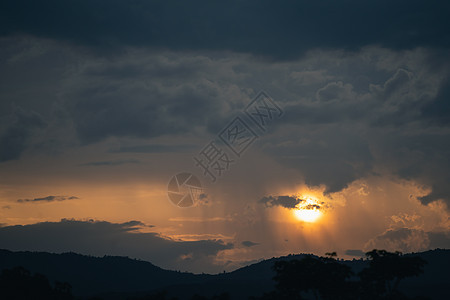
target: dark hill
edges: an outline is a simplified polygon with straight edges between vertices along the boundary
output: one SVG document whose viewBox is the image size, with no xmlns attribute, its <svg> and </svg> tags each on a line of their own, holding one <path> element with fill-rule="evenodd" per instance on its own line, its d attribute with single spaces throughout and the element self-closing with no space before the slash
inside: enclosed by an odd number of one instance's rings
<svg viewBox="0 0 450 300">
<path fill-rule="evenodd" d="M 37 272 L 45 275 L 52 281 L 56 280 L 69 282 L 72 285 L 74 294 L 83 296 L 109 292 L 126 292 L 147 291 L 175 284 L 193 283 L 204 280 L 204 276 L 165 270 L 145 261 L 136 260 L 125 257 L 106 256 L 101 258 L 70 253 L 56 254 L 41 252 L 13 252 L 6 250 L 0 250 L 0 269 L 11 268 L 17 266 L 22 266 L 34 273 Z"/>
<path fill-rule="evenodd" d="M 84 297 L 94 295 L 99 295 L 105 299 L 125 299 L 131 296 L 140 296 L 160 290 L 168 290 L 168 295 L 177 297 L 181 299 L 190 299 L 192 295 L 198 294 L 210 297 L 227 291 L 233 299 L 246 299 L 250 296 L 260 296 L 264 292 L 271 291 L 274 287 L 272 266 L 275 261 L 282 260 L 301 259 L 304 255 L 290 255 L 285 257 L 268 259 L 239 269 L 229 273 L 214 275 L 200 275 L 164 270 L 148 262 L 122 257 L 105 256 L 101 258 L 81 255 L 73 253 L 54 254 L 39 252 L 13 252 L 6 250 L 0 250 L 0 269 L 22 266 L 31 271 L 44 274 L 52 281 L 67 281 L 72 285 L 74 295 Z M 403 292 L 410 296 L 425 296 L 429 299 L 450 299 L 450 250 L 438 249 L 415 254 L 426 260 L 425 273 L 417 277 L 404 280 L 400 287 Z M 366 265 L 366 260 L 343 261 L 358 272 Z"/>
</svg>

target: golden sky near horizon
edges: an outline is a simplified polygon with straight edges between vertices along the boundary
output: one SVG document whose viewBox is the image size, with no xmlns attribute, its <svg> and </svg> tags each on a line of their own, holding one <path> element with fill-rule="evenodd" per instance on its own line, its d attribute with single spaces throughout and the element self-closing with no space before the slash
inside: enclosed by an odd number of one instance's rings
<svg viewBox="0 0 450 300">
<path fill-rule="evenodd" d="M 144 167 L 135 171 L 131 165 L 108 166 L 99 172 L 88 167 L 58 165 L 64 169 L 63 176 L 53 168 L 40 168 L 43 176 L 23 183 L 17 188 L 10 184 L 3 186 L 0 193 L 2 209 L 0 213 L 3 226 L 35 224 L 41 222 L 58 222 L 62 219 L 105 221 L 112 223 L 125 223 L 135 219 L 150 227 L 140 226 L 137 232 L 153 232 L 166 239 L 181 241 L 221 240 L 225 243 L 233 243 L 236 247 L 219 251 L 213 260 L 215 264 L 227 263 L 224 269 L 231 270 L 250 261 L 295 253 L 315 253 L 321 255 L 330 251 L 337 251 L 340 258 L 359 258 L 355 253 L 346 253 L 347 250 L 369 251 L 373 248 L 407 251 L 421 251 L 430 247 L 430 241 L 423 232 L 445 232 L 450 223 L 448 211 L 443 203 L 435 202 L 425 206 L 416 199 L 430 192 L 415 182 L 377 176 L 373 176 L 358 180 L 339 192 L 326 194 L 324 186 L 313 187 L 299 183 L 300 174 L 285 182 L 271 182 L 277 172 L 283 173 L 285 168 L 274 162 L 268 162 L 269 158 L 253 150 L 248 153 L 248 158 L 217 183 L 207 185 L 208 203 L 197 203 L 196 207 L 180 208 L 169 201 L 167 192 L 168 172 L 159 179 L 146 180 Z M 294 209 L 276 205 L 269 207 L 259 200 L 268 195 L 284 195 L 306 200 Z M 249 189 L 240 177 L 240 172 L 253 173 L 248 169 L 260 160 L 265 161 L 272 174 L 265 174 L 258 170 L 253 171 L 254 180 L 249 180 Z M 24 202 L 23 199 L 34 199 L 41 195 L 57 195 L 67 198 L 73 196 L 77 198 L 61 201 L 36 201 Z M 407 227 L 412 233 L 398 240 L 389 238 L 389 233 Z M 151 169 L 152 161 L 161 160 L 157 155 L 148 155 L 146 167 Z M 171 161 L 185 162 L 176 155 L 172 155 Z M 310 211 L 319 211 L 319 216 L 311 219 Z M 251 188 L 252 184 L 258 185 L 259 181 L 264 188 L 258 189 Z M 321 208 L 308 208 L 308 205 L 317 205 Z M 36 168 L 30 162 L 27 168 Z M 252 246 L 244 246 L 249 240 Z M 14 176 L 9 176 L 9 180 L 14 181 Z"/>
</svg>

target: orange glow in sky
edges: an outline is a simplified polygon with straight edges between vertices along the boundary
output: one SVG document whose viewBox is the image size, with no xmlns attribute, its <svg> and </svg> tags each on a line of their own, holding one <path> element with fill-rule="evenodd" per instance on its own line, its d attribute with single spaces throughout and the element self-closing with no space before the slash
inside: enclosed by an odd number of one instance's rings
<svg viewBox="0 0 450 300">
<path fill-rule="evenodd" d="M 310 196 L 307 196 L 303 198 L 306 201 L 301 202 L 294 211 L 294 214 L 297 219 L 301 221 L 311 223 L 316 221 L 322 216 L 322 212 L 320 210 L 320 204 L 318 200 Z"/>
</svg>

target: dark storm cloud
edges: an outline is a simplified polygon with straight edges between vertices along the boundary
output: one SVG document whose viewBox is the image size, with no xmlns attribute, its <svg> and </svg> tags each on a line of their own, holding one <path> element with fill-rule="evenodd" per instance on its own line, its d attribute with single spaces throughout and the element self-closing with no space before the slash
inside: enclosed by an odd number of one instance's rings
<svg viewBox="0 0 450 300">
<path fill-rule="evenodd" d="M 269 196 L 267 197 L 263 197 L 263 198 L 258 201 L 263 204 L 267 207 L 280 206 L 290 209 L 296 208 L 295 207 L 304 200 L 297 198 L 289 196 L 278 196 L 272 197 L 274 196 Z"/>
<path fill-rule="evenodd" d="M 222 87 L 206 78 L 206 74 L 213 72 L 210 58 L 200 57 L 183 60 L 182 57 L 159 55 L 146 56 L 141 54 L 127 56 L 118 61 L 107 62 L 100 60 L 89 63 L 77 73 L 73 77 L 67 88 L 64 105 L 74 122 L 75 130 L 83 144 L 95 143 L 110 136 L 155 137 L 167 134 L 177 134 L 189 132 L 196 126 L 206 126 L 213 120 L 221 120 L 226 112 L 221 106 L 221 101 L 224 96 L 221 92 Z M 148 151 L 150 149 L 129 148 L 124 150 Z M 131 66 L 135 66 L 131 71 L 123 73 L 123 69 Z M 180 69 L 184 70 L 184 75 L 180 77 Z M 165 72 L 165 76 L 161 76 L 161 69 Z M 157 146 L 154 150 L 159 151 Z"/>
<path fill-rule="evenodd" d="M 301 133 L 287 134 L 282 139 L 291 141 L 290 144 L 279 142 L 272 143 L 264 148 L 270 153 L 276 157 L 287 166 L 295 166 L 304 172 L 306 184 L 317 186 L 325 183 L 327 193 L 337 192 L 348 186 L 348 183 L 372 173 L 373 160 L 368 141 L 358 133 L 356 129 L 337 125 L 337 120 L 328 128 L 319 127 L 319 130 L 312 128 Z"/>
<path fill-rule="evenodd" d="M 210 111 L 214 111 L 215 102 L 206 95 L 188 88 L 183 91 L 179 91 L 179 95 L 168 97 L 154 95 L 150 96 L 136 95 L 135 91 L 126 92 L 114 90 L 94 93 L 79 99 L 70 110 L 75 121 L 76 130 L 81 141 L 86 144 L 97 142 L 107 137 L 114 136 L 151 137 L 155 137 L 167 134 L 179 134 L 189 132 L 194 126 L 204 125 L 205 121 L 211 117 Z M 135 97 L 129 98 L 134 93 Z"/>
<path fill-rule="evenodd" d="M 5 0 L 0 7 L 0 33 L 5 36 L 18 33 L 65 40 L 79 44 L 102 47 L 104 51 L 115 45 L 153 46 L 178 50 L 194 49 L 201 50 L 214 50 L 218 49 L 249 52 L 283 58 L 296 56 L 311 48 L 338 48 L 355 49 L 368 44 L 374 44 L 397 49 L 421 46 L 446 47 L 450 46 L 450 38 L 447 13 L 450 9 L 450 4 L 445 1 L 422 1 L 418 0 L 384 1 L 292 1 L 242 1 L 236 0 L 224 2 L 202 0 L 188 1 L 168 0 L 150 1 L 138 0 L 133 2 L 125 1 L 66 1 L 62 2 L 54 0 L 35 1 L 29 0 Z"/>
<path fill-rule="evenodd" d="M 19 199 L 15 202 L 22 203 L 27 203 L 31 202 L 35 203 L 44 202 L 51 202 L 62 201 L 79 199 L 78 197 L 74 196 L 48 196 L 46 197 L 37 198 L 31 199 Z"/>
<path fill-rule="evenodd" d="M 446 79 L 442 81 L 440 88 L 439 86 L 439 91 L 435 99 L 422 108 L 422 114 L 424 118 L 428 119 L 431 123 L 436 124 L 442 126 L 446 126 L 450 125 L 450 74 Z"/>
<path fill-rule="evenodd" d="M 59 222 L 46 222 L 29 225 L 8 226 L 0 228 L 0 248 L 14 250 L 45 251 L 61 253 L 70 251 L 79 253 L 99 256 L 108 255 L 122 255 L 147 260 L 161 267 L 182 270 L 218 272 L 222 266 L 217 266 L 213 264 L 214 257 L 219 251 L 233 248 L 233 245 L 224 243 L 220 240 L 178 241 L 163 237 L 155 233 L 143 233 L 136 231 L 142 224 L 137 221 L 122 223 L 111 223 L 104 221 L 80 221 L 63 219 Z"/>
<path fill-rule="evenodd" d="M 250 241 L 243 241 L 241 244 L 246 247 L 252 247 L 260 244 L 258 243 L 257 243 Z"/>
<path fill-rule="evenodd" d="M 448 171 L 450 166 L 450 142 L 444 128 L 434 128 L 432 127 L 428 130 L 422 128 L 416 132 L 405 131 L 400 133 L 396 132 L 378 132 L 372 136 L 373 151 L 384 160 L 379 165 L 386 165 L 397 175 L 402 178 L 410 180 L 417 180 L 432 189 L 430 194 L 418 198 L 424 205 L 437 200 L 443 200 L 450 205 L 450 191 L 448 183 L 449 175 Z"/>
<path fill-rule="evenodd" d="M 187 139 L 175 140 L 185 132 L 188 138 L 207 136 L 205 129 L 215 134 L 252 99 L 257 80 L 268 84 L 264 88 L 279 94 L 273 98 L 283 106 L 285 114 L 259 141 L 260 149 L 289 168 L 295 168 L 309 185 L 325 185 L 327 193 L 340 191 L 356 180 L 373 175 L 393 175 L 422 184 L 432 189 L 432 193 L 418 199 L 425 204 L 442 199 L 449 203 L 450 190 L 448 185 L 450 161 L 447 114 L 448 106 L 448 57 L 436 56 L 434 51 L 421 49 L 403 52 L 369 47 L 358 52 L 348 53 L 318 51 L 288 64 L 254 60 L 250 56 L 233 53 L 217 53 L 213 54 L 163 51 L 157 52 L 147 49 L 128 49 L 126 53 L 106 59 L 92 56 L 77 58 L 83 62 L 75 67 L 70 63 L 65 69 L 65 78 L 54 92 L 60 100 L 56 105 L 65 113 L 60 118 L 67 121 L 67 127 L 57 125 L 65 139 L 75 139 L 73 129 L 83 145 L 106 140 L 108 137 L 143 138 L 130 144 L 123 143 L 109 148 L 110 152 L 127 153 L 158 153 L 194 151 L 198 146 L 191 147 Z M 172 144 L 180 141 L 180 145 L 149 144 L 149 138 L 162 136 L 173 137 Z M 98 165 L 113 165 L 115 161 L 93 161 L 85 159 L 81 161 Z M 38 150 L 37 145 L 24 142 L 22 148 L 31 145 L 28 149 Z M 3 132 L 10 126 L 8 122 L 2 122 Z M 24 90 L 29 90 L 29 83 L 24 82 Z M 31 42 L 41 46 L 46 41 Z M 48 105 L 41 110 L 50 110 Z"/>
<path fill-rule="evenodd" d="M 417 197 L 417 198 L 421 203 L 425 205 L 437 200 L 444 200 L 448 205 L 450 199 L 448 186 L 444 185 L 446 184 L 442 182 L 439 183 L 441 184 L 433 183 L 430 186 L 432 190 L 429 194 L 425 196 Z M 438 180 L 441 181 L 443 180 Z"/>
<path fill-rule="evenodd" d="M 388 77 L 376 83 L 367 83 L 364 89 L 343 81 L 332 81 L 317 89 L 314 100 L 293 101 L 284 107 L 285 115 L 279 122 L 298 125 L 291 133 L 286 130 L 264 146 L 265 150 L 289 167 L 295 166 L 304 173 L 306 183 L 313 185 L 326 184 L 326 192 L 336 192 L 345 188 L 352 182 L 365 176 L 376 175 L 380 169 L 388 170 L 393 174 L 407 180 L 415 180 L 432 189 L 431 194 L 417 198 L 424 204 L 443 199 L 449 205 L 450 190 L 448 185 L 450 161 L 450 145 L 446 121 L 446 112 L 448 108 L 448 76 L 446 71 L 434 75 L 427 65 L 417 64 L 420 59 L 411 63 L 417 65 L 407 68 L 392 68 Z M 441 65 L 448 65 L 448 61 L 442 60 Z M 362 74 L 371 74 L 370 68 Z"/>
<path fill-rule="evenodd" d="M 0 133 L 0 162 L 17 159 L 19 159 L 23 151 L 27 148 L 27 144 L 30 138 L 36 129 L 44 128 L 47 125 L 41 116 L 35 112 L 28 112 L 19 107 L 15 107 L 11 118 L 10 125 L 6 127 L 2 133 Z"/>
<path fill-rule="evenodd" d="M 140 162 L 139 160 L 135 159 L 126 159 L 128 160 L 123 160 L 105 161 L 97 161 L 80 164 L 80 166 L 117 166 L 127 164 L 136 164 Z"/>
</svg>

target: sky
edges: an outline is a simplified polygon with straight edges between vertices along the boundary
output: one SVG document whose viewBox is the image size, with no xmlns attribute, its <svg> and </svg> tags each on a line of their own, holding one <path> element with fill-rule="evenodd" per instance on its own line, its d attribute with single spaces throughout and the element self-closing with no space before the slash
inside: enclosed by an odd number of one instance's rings
<svg viewBox="0 0 450 300">
<path fill-rule="evenodd" d="M 450 29 L 448 18 L 450 4 L 445 1 L 330 1 L 271 1 L 265 0 L 193 1 L 107 1 L 5 0 L 0 3 L 0 249 L 76 253 L 92 255 L 122 255 L 149 261 L 163 268 L 200 273 L 230 271 L 263 259 L 297 253 L 313 253 L 321 255 L 335 250 L 344 259 L 359 258 L 374 248 L 392 251 L 413 252 L 450 247 Z M 179 195 L 189 195 L 190 205 L 173 204 L 174 183 Z M 187 173 L 195 184 L 182 185 Z"/>
</svg>

